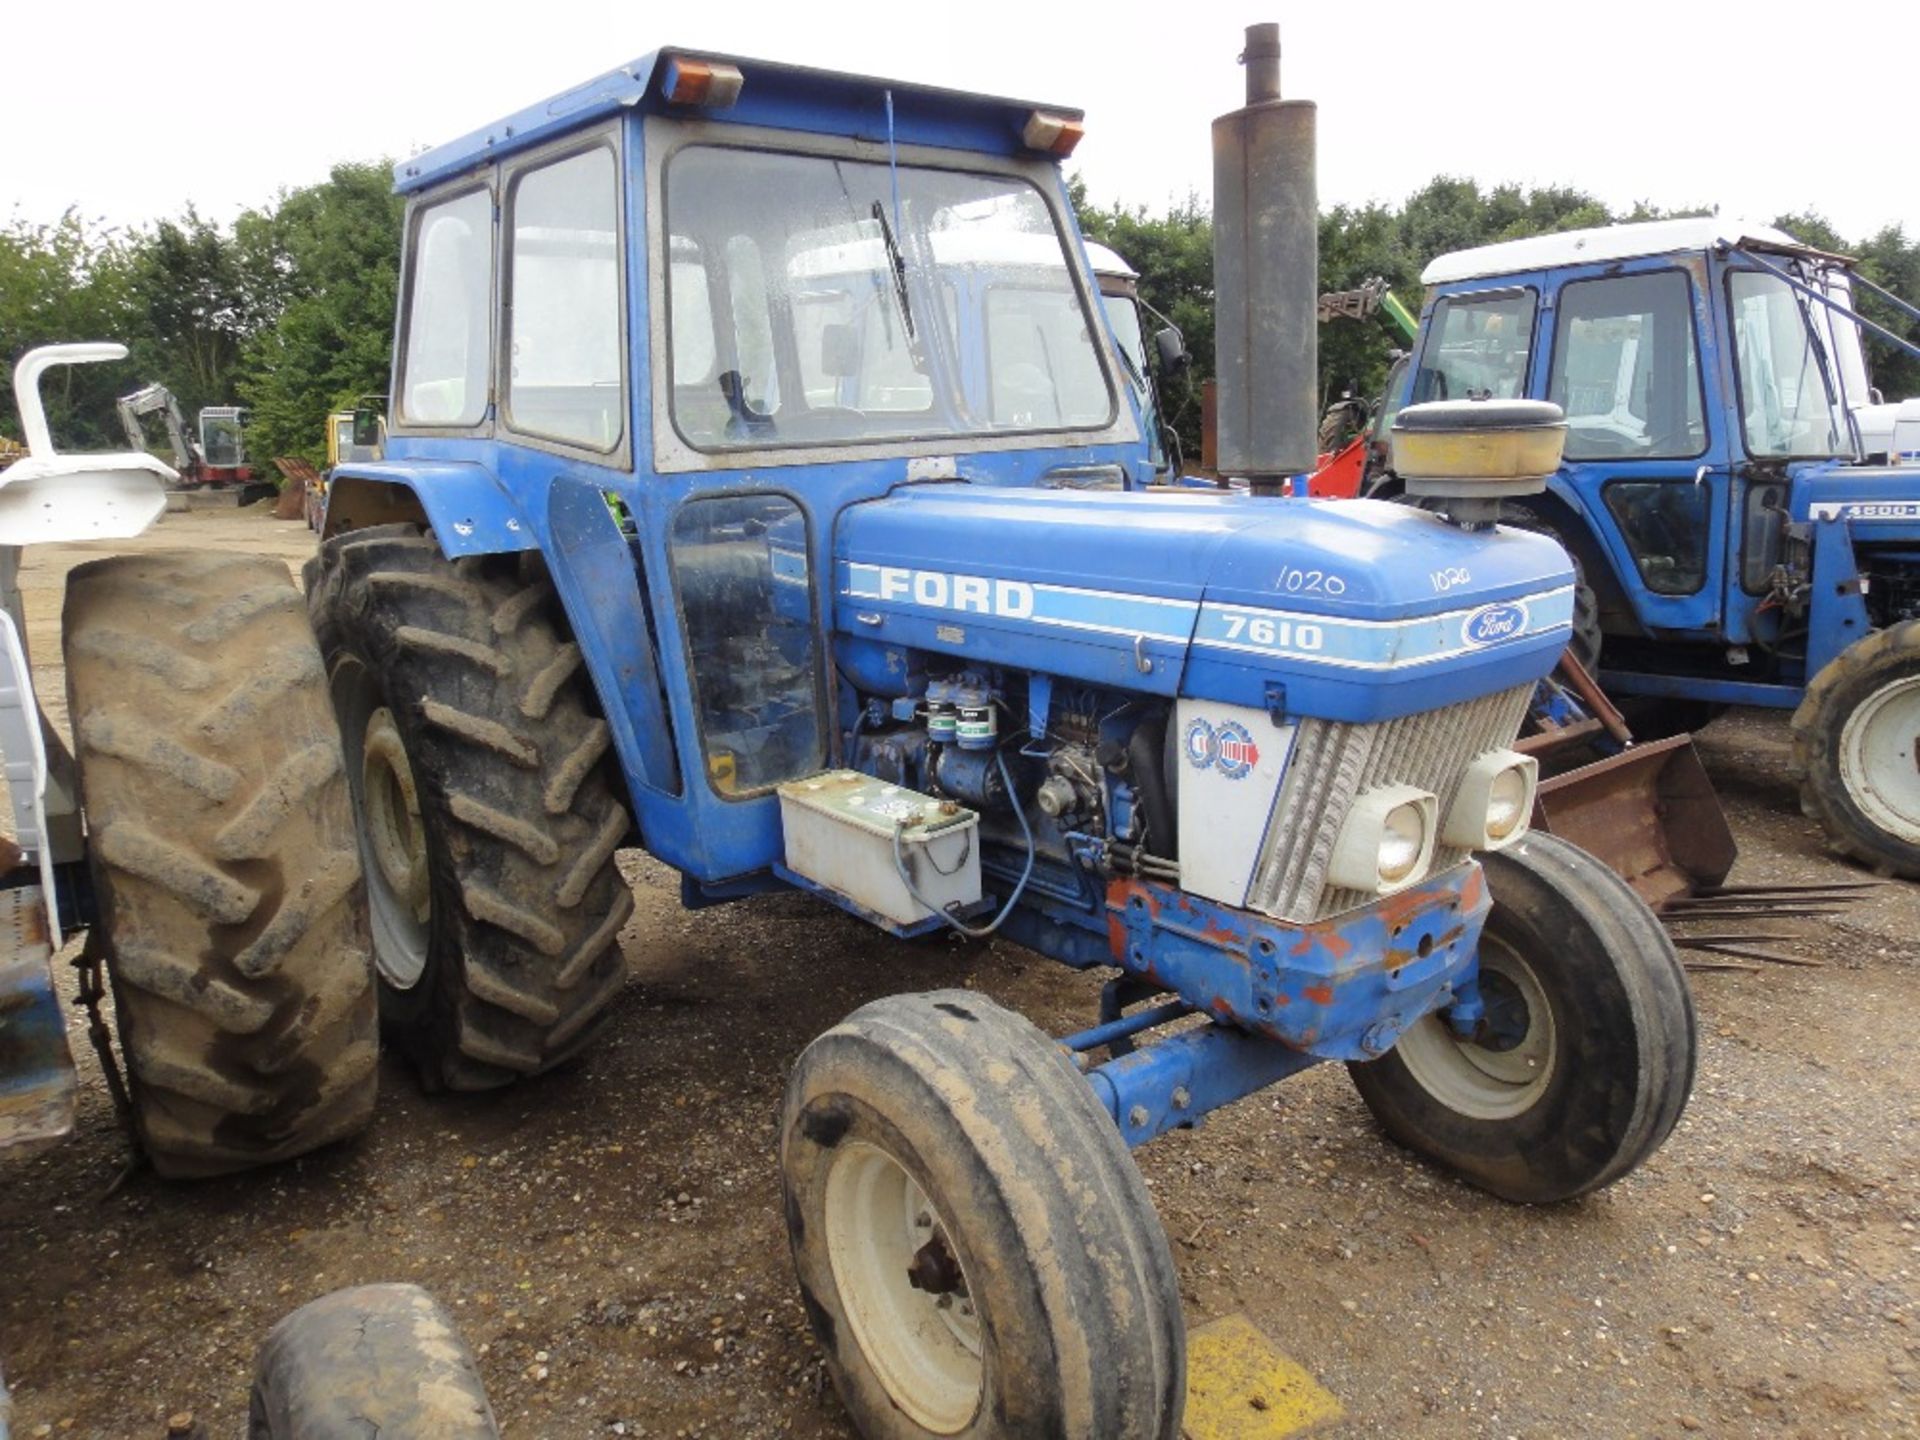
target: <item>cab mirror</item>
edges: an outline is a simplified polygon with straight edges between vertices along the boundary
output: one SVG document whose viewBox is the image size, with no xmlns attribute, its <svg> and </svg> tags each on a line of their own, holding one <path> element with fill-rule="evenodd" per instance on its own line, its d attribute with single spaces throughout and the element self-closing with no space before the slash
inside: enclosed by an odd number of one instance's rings
<svg viewBox="0 0 1920 1440">
<path fill-rule="evenodd" d="M 378 411 L 370 407 L 359 407 L 353 412 L 352 433 L 352 444 L 355 448 L 378 449 L 382 443 L 380 416 Z"/>
<path fill-rule="evenodd" d="M 1156 332 L 1154 337 L 1158 361 L 1163 373 L 1170 373 L 1185 368 L 1190 362 L 1191 357 L 1185 346 L 1181 332 L 1173 326 L 1167 326 Z"/>
</svg>

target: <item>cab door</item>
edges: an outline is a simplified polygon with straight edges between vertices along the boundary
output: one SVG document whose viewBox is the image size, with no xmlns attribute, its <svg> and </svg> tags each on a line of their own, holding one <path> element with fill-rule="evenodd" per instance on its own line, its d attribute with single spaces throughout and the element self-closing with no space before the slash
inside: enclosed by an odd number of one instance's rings
<svg viewBox="0 0 1920 1440">
<path fill-rule="evenodd" d="M 1559 480 L 1589 517 L 1640 623 L 1649 629 L 1717 634 L 1720 627 L 1730 469 L 1717 412 L 1710 405 L 1699 335 L 1710 332 L 1710 298 L 1693 268 L 1659 257 L 1596 268 L 1552 272 L 1547 290 L 1531 392 L 1562 407 L 1568 420 L 1565 458 Z"/>
</svg>

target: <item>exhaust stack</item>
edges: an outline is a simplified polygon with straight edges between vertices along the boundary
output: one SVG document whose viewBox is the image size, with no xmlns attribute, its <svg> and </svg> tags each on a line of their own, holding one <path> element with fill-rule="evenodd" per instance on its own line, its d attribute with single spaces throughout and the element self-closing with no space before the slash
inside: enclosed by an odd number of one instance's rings
<svg viewBox="0 0 1920 1440">
<path fill-rule="evenodd" d="M 1311 101 L 1281 99 L 1279 26 L 1257 23 L 1245 31 L 1246 105 L 1213 121 L 1214 181 L 1213 225 L 1217 371 L 1218 469 L 1223 476 L 1244 476 L 1256 494 L 1280 494 L 1287 477 L 1312 470 L 1317 460 L 1317 264 L 1316 105 Z"/>
</svg>

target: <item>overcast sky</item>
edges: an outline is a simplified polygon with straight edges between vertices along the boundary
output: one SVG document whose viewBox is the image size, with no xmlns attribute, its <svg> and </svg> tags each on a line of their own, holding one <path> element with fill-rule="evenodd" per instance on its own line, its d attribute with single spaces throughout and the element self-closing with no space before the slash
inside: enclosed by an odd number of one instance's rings
<svg viewBox="0 0 1920 1440">
<path fill-rule="evenodd" d="M 135 223 L 195 206 L 221 222 L 287 187 L 318 181 L 336 160 L 403 155 L 461 133 L 664 44 L 707 48 L 1082 106 L 1089 130 L 1075 159 L 1095 197 L 1150 205 L 1211 189 L 1209 120 L 1241 100 L 1237 55 L 1246 22 L 1281 20 L 1285 93 L 1319 102 L 1321 203 L 1399 201 L 1437 173 L 1586 188 L 1610 204 L 1719 205 L 1722 215 L 1762 217 L 1814 207 L 1852 239 L 1894 222 L 1920 232 L 1920 191 L 1912 172 L 1913 89 L 1900 78 L 1920 49 L 1920 4 L 1903 0 L 1814 12 L 1772 4 L 1726 8 L 1697 0 L 1438 4 L 1263 4 L 1199 0 L 1073 4 L 862 0 L 856 7 L 781 0 L 711 0 L 699 6 L 560 0 L 513 4 L 348 0 L 293 6 L 271 0 L 176 0 L 171 4 L 69 3 L 12 5 L 4 30 L 6 108 L 14 135 L 0 173 L 0 209 L 47 221 L 71 206 L 114 223 Z"/>
</svg>

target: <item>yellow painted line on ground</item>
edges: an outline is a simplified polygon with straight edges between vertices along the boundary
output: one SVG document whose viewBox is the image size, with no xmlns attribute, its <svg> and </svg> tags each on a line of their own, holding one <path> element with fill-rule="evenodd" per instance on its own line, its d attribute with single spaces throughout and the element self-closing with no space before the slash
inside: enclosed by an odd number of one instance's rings
<svg viewBox="0 0 1920 1440">
<path fill-rule="evenodd" d="M 1188 1390 L 1183 1433 L 1185 1440 L 1282 1440 L 1344 1417 L 1341 1403 L 1302 1368 L 1283 1354 L 1244 1316 L 1236 1315 L 1214 1320 L 1188 1334 Z"/>
</svg>

